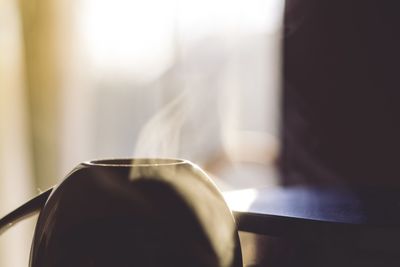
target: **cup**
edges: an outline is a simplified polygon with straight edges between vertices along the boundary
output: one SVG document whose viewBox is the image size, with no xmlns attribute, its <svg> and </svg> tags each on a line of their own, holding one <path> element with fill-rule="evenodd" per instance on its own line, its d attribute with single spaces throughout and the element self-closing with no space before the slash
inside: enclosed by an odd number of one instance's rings
<svg viewBox="0 0 400 267">
<path fill-rule="evenodd" d="M 31 250 L 30 267 L 129 266 L 194 266 L 237 267 L 242 266 L 239 238 L 234 219 L 220 192 L 207 174 L 194 164 L 186 160 L 174 159 L 108 159 L 81 163 L 67 175 L 62 182 L 24 205 L 0 220 L 0 228 L 23 217 L 34 210 L 41 209 L 36 226 Z"/>
</svg>

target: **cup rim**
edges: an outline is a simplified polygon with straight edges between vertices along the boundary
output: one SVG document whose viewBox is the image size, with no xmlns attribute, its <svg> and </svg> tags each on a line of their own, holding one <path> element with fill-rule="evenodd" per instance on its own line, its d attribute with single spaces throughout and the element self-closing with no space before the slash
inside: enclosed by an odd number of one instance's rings
<svg viewBox="0 0 400 267">
<path fill-rule="evenodd" d="M 97 159 L 84 162 L 82 164 L 89 166 L 110 167 L 139 167 L 160 166 L 169 166 L 180 165 L 190 163 L 186 160 L 177 158 L 107 158 L 105 159 Z"/>
</svg>

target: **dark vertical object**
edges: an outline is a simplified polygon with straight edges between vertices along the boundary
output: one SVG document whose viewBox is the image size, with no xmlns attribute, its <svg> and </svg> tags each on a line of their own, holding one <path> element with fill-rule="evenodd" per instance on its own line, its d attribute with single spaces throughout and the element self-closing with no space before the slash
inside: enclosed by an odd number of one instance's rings
<svg viewBox="0 0 400 267">
<path fill-rule="evenodd" d="M 398 166 L 400 147 L 400 68 L 400 17 L 397 13 L 400 8 L 400 1 L 377 0 L 288 0 L 286 4 L 285 17 L 284 62 L 284 80 L 282 130 L 283 139 L 281 161 L 283 183 L 287 185 L 302 184 L 324 184 L 400 186 L 400 175 Z"/>
</svg>

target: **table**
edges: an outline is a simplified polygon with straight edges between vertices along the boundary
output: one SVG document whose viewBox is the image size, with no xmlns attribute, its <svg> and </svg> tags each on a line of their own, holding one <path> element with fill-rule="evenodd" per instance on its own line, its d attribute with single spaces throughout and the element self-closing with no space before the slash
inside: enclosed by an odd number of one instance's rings
<svg viewBox="0 0 400 267">
<path fill-rule="evenodd" d="M 264 188 L 240 190 L 224 193 L 224 197 L 232 210 L 238 225 L 239 230 L 256 234 L 268 238 L 258 254 L 268 255 L 266 266 L 400 266 L 400 194 L 398 190 L 391 189 L 365 188 L 350 188 L 292 187 L 286 188 Z"/>
</svg>

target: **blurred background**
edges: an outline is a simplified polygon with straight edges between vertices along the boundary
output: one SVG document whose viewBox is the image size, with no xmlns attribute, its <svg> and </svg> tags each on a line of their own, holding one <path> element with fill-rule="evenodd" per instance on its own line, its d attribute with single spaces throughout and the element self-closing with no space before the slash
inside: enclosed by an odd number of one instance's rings
<svg viewBox="0 0 400 267">
<path fill-rule="evenodd" d="M 273 169 L 278 149 L 278 112 L 281 65 L 280 56 L 283 1 L 277 0 L 112 0 L 19 0 L 0 0 L 0 217 L 38 193 L 57 183 L 80 162 L 92 159 L 122 157 L 176 157 L 188 159 L 200 165 L 214 177 L 223 190 L 264 185 L 274 187 L 278 182 Z M 0 237 L 0 266 L 27 267 L 29 252 L 35 218 L 20 224 Z"/>
</svg>

